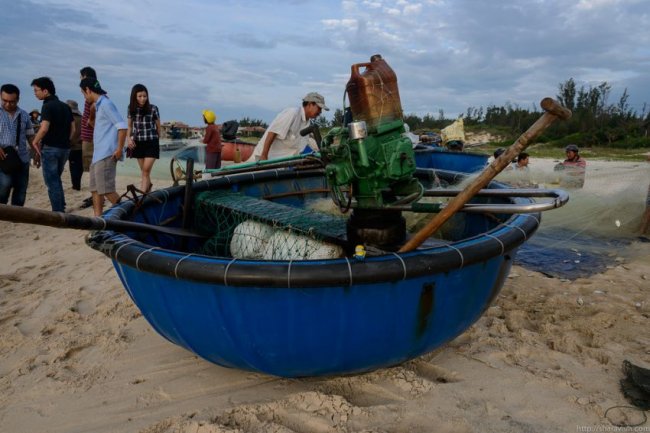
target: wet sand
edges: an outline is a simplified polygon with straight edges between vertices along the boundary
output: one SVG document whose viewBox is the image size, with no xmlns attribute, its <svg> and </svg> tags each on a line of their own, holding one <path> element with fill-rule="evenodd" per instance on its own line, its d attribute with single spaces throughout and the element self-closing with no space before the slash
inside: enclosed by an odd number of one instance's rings
<svg viewBox="0 0 650 433">
<path fill-rule="evenodd" d="M 166 341 L 151 329 L 124 290 L 108 258 L 84 245 L 85 232 L 2 222 L 0 226 L 1 249 L 0 280 L 0 432 L 131 432 L 154 433 L 278 432 L 562 432 L 611 427 L 610 421 L 623 422 L 620 410 L 605 411 L 611 407 L 628 404 L 618 388 L 624 358 L 646 367 L 650 366 L 650 243 L 631 242 L 628 258 L 613 258 L 609 268 L 588 278 L 556 279 L 515 265 L 499 297 L 480 320 L 460 337 L 437 351 L 402 365 L 361 375 L 312 379 L 283 379 L 215 366 Z M 50 209 L 40 171 L 32 170 L 27 206 Z M 79 203 L 89 194 L 71 191 L 66 171 L 64 178 L 68 203 Z M 629 424 L 641 419 L 640 411 L 626 410 Z M 121 188 L 138 179 L 120 179 Z M 91 215 L 91 209 L 73 211 L 82 215 Z M 156 187 L 163 187 L 163 181 L 155 180 Z"/>
</svg>

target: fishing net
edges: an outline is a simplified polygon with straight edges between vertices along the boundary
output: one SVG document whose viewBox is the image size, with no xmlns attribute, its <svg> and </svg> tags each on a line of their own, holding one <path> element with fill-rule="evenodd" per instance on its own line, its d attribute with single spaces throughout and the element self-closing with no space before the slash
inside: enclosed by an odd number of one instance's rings
<svg viewBox="0 0 650 433">
<path fill-rule="evenodd" d="M 197 195 L 195 203 L 194 219 L 196 230 L 210 238 L 202 246 L 201 253 L 214 256 L 269 260 L 314 260 L 341 257 L 346 239 L 346 219 L 338 216 L 307 209 L 298 208 L 229 191 L 206 191 Z"/>
<path fill-rule="evenodd" d="M 645 162 L 607 161 L 593 160 L 586 154 L 587 164 L 582 187 L 571 187 L 566 184 L 563 171 L 555 171 L 555 167 L 561 160 L 531 158 L 526 181 L 541 188 L 562 188 L 568 192 L 570 199 L 566 205 L 558 209 L 543 213 L 541 226 L 534 236 L 519 249 L 515 263 L 551 276 L 573 279 L 592 275 L 637 255 L 636 243 L 639 235 L 650 179 L 650 164 Z M 503 170 L 495 180 L 516 185 L 522 180 L 519 170 Z"/>
</svg>

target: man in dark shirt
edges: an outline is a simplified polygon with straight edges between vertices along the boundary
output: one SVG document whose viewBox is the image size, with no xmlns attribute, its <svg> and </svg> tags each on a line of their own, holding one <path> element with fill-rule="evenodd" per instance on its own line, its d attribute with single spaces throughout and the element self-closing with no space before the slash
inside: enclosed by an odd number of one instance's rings
<svg viewBox="0 0 650 433">
<path fill-rule="evenodd" d="M 50 77 L 41 77 L 33 80 L 31 84 L 36 98 L 43 101 L 41 112 L 41 124 L 33 143 L 34 151 L 40 154 L 44 180 L 48 190 L 48 194 L 53 211 L 65 212 L 65 200 L 61 177 L 63 170 L 68 159 L 70 148 L 70 140 L 75 130 L 74 120 L 69 106 L 59 100 L 55 93 L 55 87 Z"/>
</svg>

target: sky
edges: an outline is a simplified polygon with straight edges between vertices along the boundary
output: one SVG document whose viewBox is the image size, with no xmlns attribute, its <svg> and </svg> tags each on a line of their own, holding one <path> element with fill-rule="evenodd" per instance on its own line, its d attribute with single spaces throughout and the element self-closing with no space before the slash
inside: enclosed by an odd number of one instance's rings
<svg viewBox="0 0 650 433">
<path fill-rule="evenodd" d="M 578 86 L 596 86 L 605 81 L 612 86 L 609 103 L 617 103 L 626 88 L 631 108 L 641 114 L 650 98 L 650 10 L 647 0 L 259 0 L 0 0 L 3 21 L 0 37 L 0 83 L 14 83 L 21 89 L 20 106 L 28 111 L 41 106 L 30 88 L 31 79 L 46 75 L 54 80 L 59 98 L 84 102 L 78 87 L 80 69 L 86 65 L 95 68 L 102 86 L 125 116 L 132 86 L 138 82 L 148 87 L 151 102 L 159 107 L 162 121 L 182 121 L 191 125 L 202 125 L 202 109 L 213 109 L 219 122 L 246 117 L 270 122 L 281 109 L 299 105 L 304 94 L 314 90 L 324 95 L 331 112 L 348 104 L 343 95 L 352 64 L 367 62 L 372 54 L 380 53 L 397 74 L 403 112 L 420 116 L 441 111 L 450 119 L 474 107 L 509 104 L 533 110 L 545 96 L 556 97 L 559 84 L 573 78 Z"/>
</svg>

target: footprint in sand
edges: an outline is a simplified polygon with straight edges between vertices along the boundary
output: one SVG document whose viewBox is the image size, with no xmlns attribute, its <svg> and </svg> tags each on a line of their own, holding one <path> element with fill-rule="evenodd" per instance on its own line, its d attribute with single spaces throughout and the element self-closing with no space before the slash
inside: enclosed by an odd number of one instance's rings
<svg viewBox="0 0 650 433">
<path fill-rule="evenodd" d="M 348 424 L 352 416 L 359 416 L 363 415 L 363 410 L 351 404 L 344 398 L 340 396 L 324 394 L 319 392 L 310 391 L 291 395 L 284 399 L 261 404 L 243 405 L 234 408 L 219 416 L 215 420 L 217 426 L 238 429 L 251 432 L 288 432 L 332 433 L 349 431 Z"/>
<path fill-rule="evenodd" d="M 437 386 L 460 381 L 456 374 L 421 358 L 400 366 L 354 376 L 327 378 L 304 379 L 299 382 L 311 390 L 292 394 L 284 398 L 265 402 L 239 405 L 209 420 L 196 420 L 195 415 L 177 417 L 160 422 L 148 430 L 163 433 L 179 432 L 186 433 L 198 431 L 212 432 L 243 431 L 254 433 L 334 433 L 356 431 L 380 432 L 385 430 L 379 429 L 367 429 L 377 412 L 384 410 L 385 406 L 398 407 L 406 402 L 415 400 Z M 409 426 L 403 431 L 413 431 Z"/>
</svg>

